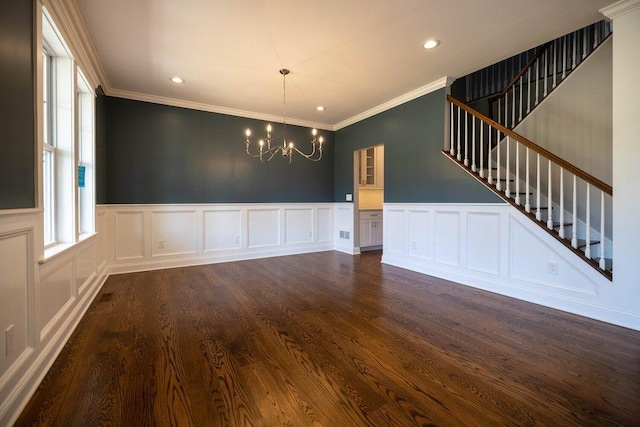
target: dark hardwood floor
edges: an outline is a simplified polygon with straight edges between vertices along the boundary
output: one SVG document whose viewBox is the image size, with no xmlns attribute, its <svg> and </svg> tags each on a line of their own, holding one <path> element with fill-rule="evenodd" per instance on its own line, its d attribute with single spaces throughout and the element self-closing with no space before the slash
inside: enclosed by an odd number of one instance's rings
<svg viewBox="0 0 640 427">
<path fill-rule="evenodd" d="M 320 253 L 120 275 L 110 277 L 19 419 L 16 425 L 98 426 L 194 425 L 317 426 L 506 425 L 612 426 L 640 424 L 640 333 L 380 264 L 380 251 L 354 257 L 336 252 Z"/>
</svg>

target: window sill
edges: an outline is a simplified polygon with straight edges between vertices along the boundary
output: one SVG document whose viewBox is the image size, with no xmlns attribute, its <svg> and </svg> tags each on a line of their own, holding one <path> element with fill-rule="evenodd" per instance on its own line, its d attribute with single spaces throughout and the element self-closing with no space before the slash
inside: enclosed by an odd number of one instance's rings
<svg viewBox="0 0 640 427">
<path fill-rule="evenodd" d="M 44 256 L 38 261 L 40 265 L 46 264 L 48 262 L 54 259 L 76 247 L 91 237 L 96 235 L 96 233 L 86 233 L 79 236 L 78 242 L 70 243 L 59 243 L 52 246 L 44 250 Z"/>
</svg>

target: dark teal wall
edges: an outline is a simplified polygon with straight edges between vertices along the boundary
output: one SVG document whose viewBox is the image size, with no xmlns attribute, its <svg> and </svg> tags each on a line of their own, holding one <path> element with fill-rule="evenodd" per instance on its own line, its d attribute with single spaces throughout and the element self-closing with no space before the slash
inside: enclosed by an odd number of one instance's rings
<svg viewBox="0 0 640 427">
<path fill-rule="evenodd" d="M 33 26 L 35 2 L 23 0 L 3 0 L 0 15 L 0 196 L 0 209 L 31 208 L 36 206 L 35 165 L 35 118 L 34 79 Z"/>
<path fill-rule="evenodd" d="M 266 125 L 263 121 L 110 97 L 105 98 L 106 147 L 101 155 L 105 158 L 106 175 L 103 179 L 98 171 L 98 189 L 104 185 L 106 194 L 102 203 L 114 204 L 219 203 L 246 202 L 333 202 L 334 176 L 334 143 L 333 132 L 321 131 L 326 141 L 325 157 L 319 162 L 311 162 L 297 155 L 289 165 L 281 156 L 265 164 L 245 154 L 244 129 L 252 128 L 255 136 L 261 134 Z M 287 126 L 287 137 L 305 152 L 310 146 L 310 129 L 296 126 Z M 281 125 L 275 125 L 274 141 L 281 141 Z"/>
<path fill-rule="evenodd" d="M 335 201 L 345 201 L 345 194 L 354 192 L 353 177 L 353 152 L 359 149 L 384 143 L 384 202 L 389 203 L 450 203 L 455 202 L 466 203 L 501 202 L 501 200 L 448 159 L 442 153 L 444 134 L 445 91 L 442 89 L 406 103 L 357 123 L 351 125 L 336 132 L 336 156 Z"/>
<path fill-rule="evenodd" d="M 106 136 L 106 97 L 102 88 L 98 87 L 96 91 L 95 118 L 96 135 L 95 136 L 95 150 L 96 172 L 96 204 L 102 204 L 106 203 L 107 197 L 107 192 L 106 187 L 107 181 Z"/>
</svg>

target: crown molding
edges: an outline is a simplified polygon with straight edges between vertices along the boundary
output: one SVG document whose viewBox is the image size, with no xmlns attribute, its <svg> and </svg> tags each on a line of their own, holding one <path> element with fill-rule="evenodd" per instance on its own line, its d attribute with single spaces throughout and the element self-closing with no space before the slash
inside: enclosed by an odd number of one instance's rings
<svg viewBox="0 0 640 427">
<path fill-rule="evenodd" d="M 621 0 L 617 2 L 603 8 L 599 10 L 604 16 L 610 19 L 614 20 L 626 14 L 634 11 L 640 8 L 640 0 Z"/>
<path fill-rule="evenodd" d="M 282 122 L 282 116 L 271 115 L 207 104 L 165 97 L 109 88 L 109 91 L 105 90 L 105 95 L 121 98 L 185 108 L 215 113 L 241 117 L 267 121 L 278 123 Z M 287 124 L 326 130 L 333 131 L 334 127 L 330 124 L 287 118 Z"/>
<path fill-rule="evenodd" d="M 100 85 L 105 86 L 109 86 L 109 84 L 97 54 L 78 8 L 74 0 L 42 0 L 43 5 L 51 16 L 62 35 L 70 50 L 71 54 L 92 87 L 95 88 Z"/>
<path fill-rule="evenodd" d="M 391 100 L 381 104 L 366 111 L 336 124 L 333 126 L 333 130 L 336 131 L 353 124 L 375 115 L 425 95 L 440 89 L 450 86 L 456 78 L 445 76 L 444 77 Z"/>
</svg>

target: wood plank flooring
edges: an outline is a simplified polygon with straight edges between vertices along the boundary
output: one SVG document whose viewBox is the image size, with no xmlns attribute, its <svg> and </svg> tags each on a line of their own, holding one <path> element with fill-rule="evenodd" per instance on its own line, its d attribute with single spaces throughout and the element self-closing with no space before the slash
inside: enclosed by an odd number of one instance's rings
<svg viewBox="0 0 640 427">
<path fill-rule="evenodd" d="M 19 419 L 17 425 L 95 426 L 99 425 L 134 426 L 377 426 L 450 425 L 461 426 L 530 425 L 593 426 L 640 425 L 640 333 L 381 264 L 379 251 L 354 257 L 335 252 L 320 253 L 111 276 L 104 286 Z"/>
</svg>

